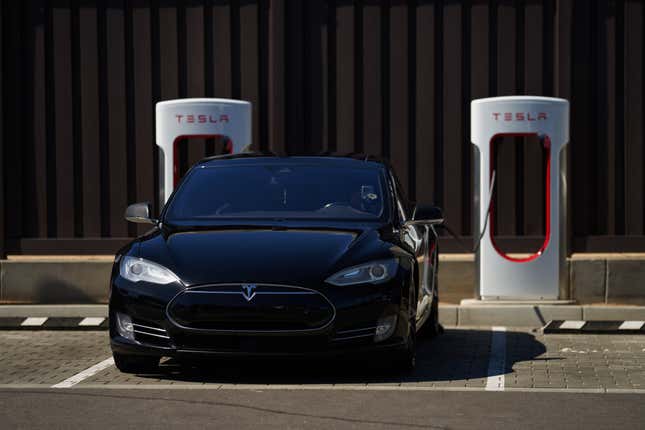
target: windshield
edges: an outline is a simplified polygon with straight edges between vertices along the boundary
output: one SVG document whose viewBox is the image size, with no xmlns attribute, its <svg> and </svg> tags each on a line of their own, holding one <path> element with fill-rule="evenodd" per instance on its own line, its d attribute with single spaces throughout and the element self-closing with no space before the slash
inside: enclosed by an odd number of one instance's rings
<svg viewBox="0 0 645 430">
<path fill-rule="evenodd" d="M 267 165 L 227 166 L 200 166 L 192 171 L 175 194 L 165 215 L 166 222 L 217 219 L 319 219 L 378 220 L 384 212 L 384 189 L 382 175 L 379 169 L 371 169 L 321 166 L 317 165 L 271 164 Z"/>
</svg>

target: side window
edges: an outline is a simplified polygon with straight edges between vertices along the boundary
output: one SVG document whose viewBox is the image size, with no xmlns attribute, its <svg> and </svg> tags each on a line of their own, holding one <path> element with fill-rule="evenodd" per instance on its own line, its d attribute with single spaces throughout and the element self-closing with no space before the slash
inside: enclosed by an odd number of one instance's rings
<svg viewBox="0 0 645 430">
<path fill-rule="evenodd" d="M 408 209 L 409 205 L 407 199 L 406 199 L 399 181 L 395 174 L 391 170 L 390 174 L 392 182 L 394 186 L 395 195 L 397 208 L 397 211 L 402 222 L 409 220 L 411 216 Z"/>
</svg>

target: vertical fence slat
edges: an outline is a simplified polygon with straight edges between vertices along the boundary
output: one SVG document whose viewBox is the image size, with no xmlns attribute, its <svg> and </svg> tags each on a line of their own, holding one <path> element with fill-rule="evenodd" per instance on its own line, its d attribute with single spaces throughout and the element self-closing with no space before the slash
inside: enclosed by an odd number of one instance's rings
<svg viewBox="0 0 645 430">
<path fill-rule="evenodd" d="M 554 45 L 553 52 L 554 70 L 553 74 L 554 88 L 554 95 L 571 101 L 572 70 L 572 61 L 571 56 L 573 47 L 572 42 L 573 8 L 573 0 L 558 0 L 555 6 L 554 23 Z M 573 249 L 573 219 L 575 211 L 573 207 L 572 176 L 573 172 L 572 165 L 572 148 L 575 143 L 570 139 L 568 146 L 565 150 L 567 154 L 567 169 L 570 180 L 569 181 L 570 189 L 567 190 L 566 201 L 568 212 L 566 229 L 569 233 L 566 241 L 567 253 Z M 573 131 L 570 131 L 570 136 L 573 137 Z"/>
<path fill-rule="evenodd" d="M 178 87 L 177 28 L 177 12 L 175 7 L 163 3 L 159 10 L 159 24 L 160 32 L 159 36 L 160 52 L 160 89 L 161 101 L 177 98 L 179 93 Z"/>
<path fill-rule="evenodd" d="M 61 4 L 62 8 L 54 6 L 52 14 L 54 61 L 54 89 L 56 162 L 57 206 L 57 237 L 72 237 L 74 233 L 73 160 L 72 98 L 71 65 L 71 13 L 69 4 Z"/>
<path fill-rule="evenodd" d="M 326 98 L 327 102 L 326 111 L 326 134 L 327 132 L 326 150 L 330 152 L 336 151 L 337 147 L 337 128 L 336 113 L 337 91 L 337 72 L 336 70 L 337 56 L 336 48 L 337 44 L 337 32 L 336 9 L 333 1 L 327 0 L 326 27 L 326 70 Z"/>
<path fill-rule="evenodd" d="M 389 99 L 390 134 L 389 138 L 391 150 L 389 154 L 383 154 L 389 157 L 404 190 L 409 196 L 409 172 L 407 144 L 409 140 L 408 119 L 408 26 L 407 18 L 408 14 L 406 2 L 393 2 L 390 12 L 390 51 L 389 88 L 390 92 Z"/>
<path fill-rule="evenodd" d="M 576 28 L 573 27 L 574 13 L 573 8 L 575 0 L 558 0 L 557 3 L 555 19 L 555 47 L 554 52 L 555 68 L 554 75 L 556 87 L 556 97 L 571 99 L 571 91 L 572 75 L 571 70 L 573 43 L 572 37 Z"/>
<path fill-rule="evenodd" d="M 2 47 L 5 64 L 3 71 L 6 84 L 2 100 L 4 107 L 4 135 L 7 143 L 16 142 L 20 140 L 23 125 L 20 113 L 22 109 L 21 87 L 24 85 L 20 57 L 22 51 L 21 40 L 21 27 L 19 3 L 5 3 L 2 6 L 4 10 L 3 23 L 4 38 Z M 7 205 L 5 216 L 7 238 L 18 239 L 24 235 L 23 210 L 22 145 L 7 144 L 4 154 L 6 161 L 3 167 L 5 201 L 11 203 Z"/>
<path fill-rule="evenodd" d="M 285 115 L 288 119 L 285 124 L 285 145 L 287 153 L 297 153 L 300 148 L 305 145 L 304 138 L 304 126 L 305 110 L 303 93 L 307 90 L 304 83 L 304 40 L 303 33 L 306 29 L 303 24 L 304 2 L 295 0 L 286 2 L 284 29 L 285 40 L 284 65 L 284 79 L 288 84 L 284 87 L 285 101 Z"/>
<path fill-rule="evenodd" d="M 329 151 L 329 107 L 329 66 L 330 62 L 329 55 L 329 39 L 330 29 L 328 23 L 328 18 L 330 6 L 328 1 L 322 1 L 320 8 L 320 27 L 319 31 L 320 43 L 320 51 L 319 55 L 320 59 L 320 96 L 321 100 L 320 113 L 321 129 L 320 133 L 321 145 L 321 151 Z"/>
<path fill-rule="evenodd" d="M 597 2 L 594 12 L 594 20 L 596 24 L 596 29 L 593 42 L 596 46 L 595 50 L 594 67 L 596 72 L 595 87 L 596 91 L 594 97 L 597 101 L 594 107 L 594 122 L 596 126 L 594 158 L 596 196 L 592 230 L 594 234 L 607 234 L 610 225 L 609 218 L 614 216 L 609 206 L 610 193 L 607 184 L 612 181 L 611 177 L 613 172 L 609 169 L 608 160 L 613 157 L 610 153 L 614 137 L 609 130 L 613 128 L 613 110 L 609 108 L 610 91 L 609 76 L 614 76 L 615 59 L 611 40 L 615 40 L 610 29 L 614 20 L 608 13 L 608 4 L 604 2 Z"/>
<path fill-rule="evenodd" d="M 517 230 L 517 220 L 515 211 L 516 203 L 516 180 L 518 167 L 516 163 L 516 143 L 504 139 L 505 143 L 496 147 L 497 167 L 496 186 L 495 229 L 496 233 L 501 236 L 513 236 Z M 498 22 L 497 31 L 497 95 L 503 96 L 516 94 L 516 29 L 515 10 L 511 1 L 503 1 L 498 4 L 497 17 Z"/>
<path fill-rule="evenodd" d="M 34 72 L 35 68 L 33 51 L 35 47 L 34 31 L 23 31 L 21 38 L 21 46 L 24 53 L 17 61 L 21 62 L 22 73 L 25 84 L 21 91 L 23 102 L 22 110 L 20 114 L 23 119 L 23 130 L 34 130 L 34 108 L 33 103 L 36 97 Z M 21 136 L 22 155 L 21 157 L 23 194 L 33 196 L 37 188 L 34 168 L 35 160 L 35 145 L 37 136 L 33 133 L 22 131 Z M 22 200 L 23 212 L 23 236 L 37 236 L 38 232 L 37 225 L 37 201 L 33 198 L 26 198 Z M 20 10 L 20 20 L 23 26 L 31 24 L 31 8 L 35 5 L 26 2 Z"/>
<path fill-rule="evenodd" d="M 101 237 L 101 186 L 100 182 L 99 111 L 98 53 L 97 24 L 97 11 L 95 7 L 82 6 L 79 10 L 79 36 L 81 109 L 82 175 L 83 226 L 85 237 Z"/>
<path fill-rule="evenodd" d="M 471 63 L 476 70 L 473 70 L 471 74 L 471 93 L 472 99 L 484 98 L 490 95 L 488 70 L 489 72 L 489 63 L 491 60 L 489 50 L 489 38 L 491 37 L 489 19 L 489 4 L 478 2 L 472 5 L 471 18 L 471 47 L 472 56 Z"/>
<path fill-rule="evenodd" d="M 178 56 L 177 17 L 177 11 L 175 7 L 166 3 L 161 3 L 158 13 L 159 15 L 159 89 L 160 101 L 175 99 L 179 96 L 178 77 Z"/>
<path fill-rule="evenodd" d="M 126 117 L 125 46 L 124 9 L 122 3 L 109 4 L 106 13 L 107 73 L 107 95 L 109 132 L 108 136 L 109 166 L 110 232 L 112 237 L 126 237 L 128 233 L 127 225 L 123 215 L 127 203 Z"/>
<path fill-rule="evenodd" d="M 4 115 L 5 107 L 5 101 L 4 97 L 5 93 L 4 88 L 4 33 L 4 16 L 5 14 L 4 7 L 0 7 L 0 168 L 3 172 L 5 171 L 4 144 L 5 140 L 4 135 L 4 123 L 5 119 Z M 4 259 L 6 256 L 6 252 L 5 217 L 5 203 L 4 180 L 4 173 L 0 175 L 0 259 Z"/>
<path fill-rule="evenodd" d="M 470 63 L 473 69 L 470 75 L 470 82 L 471 100 L 488 97 L 491 93 L 490 82 L 490 71 L 491 67 L 490 44 L 489 40 L 492 36 L 489 19 L 490 13 L 490 5 L 486 2 L 477 2 L 472 5 L 471 16 L 471 22 L 465 25 L 471 25 L 470 38 L 471 36 L 471 56 Z M 474 237 L 480 235 L 478 230 L 480 227 L 478 221 L 475 223 L 471 212 L 471 233 Z M 479 150 L 471 143 L 469 135 L 464 137 L 469 141 L 471 154 Z M 471 157 L 471 170 L 474 166 L 473 164 L 478 160 L 474 157 Z M 473 188 L 475 179 L 473 174 L 471 180 L 471 191 Z"/>
<path fill-rule="evenodd" d="M 470 135 L 471 124 L 470 123 L 470 101 L 472 97 L 470 74 L 473 66 L 471 62 L 472 43 L 471 36 L 471 4 L 467 3 L 462 6 L 461 11 L 462 30 L 461 47 L 462 56 L 461 61 L 461 76 L 460 83 L 462 91 L 461 100 L 461 127 L 462 133 L 460 143 L 461 150 L 460 159 L 463 181 L 462 179 L 461 204 L 461 221 L 460 230 L 463 236 L 471 235 L 472 225 L 472 221 L 473 201 L 472 197 L 473 189 L 473 174 L 472 170 L 473 156 L 471 148 Z"/>
<path fill-rule="evenodd" d="M 30 63 L 33 68 L 30 74 L 32 78 L 32 90 L 33 94 L 31 106 L 32 132 L 31 152 L 32 162 L 33 188 L 29 193 L 33 198 L 31 198 L 34 221 L 32 233 L 35 237 L 47 237 L 47 176 L 41 173 L 46 171 L 46 147 L 47 143 L 46 126 L 46 85 L 45 42 L 45 4 L 42 0 L 33 2 L 31 6 L 31 21 L 33 28 L 31 53 L 32 57 Z"/>
<path fill-rule="evenodd" d="M 186 8 L 186 46 L 181 48 L 186 51 L 186 61 L 184 67 L 186 67 L 187 93 L 187 97 L 205 97 L 205 80 L 204 73 L 205 69 L 204 44 L 204 10 L 203 6 L 193 4 L 189 4 Z M 188 148 L 188 165 L 192 166 L 206 155 L 205 139 L 191 139 Z"/>
<path fill-rule="evenodd" d="M 589 166 L 589 146 L 593 138 L 592 133 L 593 119 L 591 112 L 592 67 L 589 63 L 591 55 L 591 45 L 589 41 L 592 36 L 591 27 L 591 2 L 576 2 L 574 7 L 575 19 L 572 42 L 572 88 L 571 101 L 572 105 L 571 116 L 571 136 L 572 174 L 572 196 L 574 208 L 573 215 L 573 236 L 584 236 L 590 227 L 588 213 L 590 200 L 589 195 L 589 184 L 594 182 L 590 179 Z"/>
<path fill-rule="evenodd" d="M 604 67 L 605 82 L 603 86 L 605 92 L 598 105 L 603 107 L 606 114 L 604 132 L 600 137 L 601 147 L 604 142 L 606 158 L 598 156 L 598 170 L 605 170 L 606 183 L 599 183 L 599 212 L 598 217 L 600 222 L 604 221 L 599 234 L 615 235 L 616 212 L 615 207 L 615 168 L 616 124 L 616 89 L 615 85 L 616 75 L 616 18 L 615 13 L 609 11 L 609 8 L 605 6 L 603 11 L 605 15 L 605 52 L 603 56 L 605 61 Z M 603 121 L 602 115 L 598 115 L 598 121 Z"/>
<path fill-rule="evenodd" d="M 644 143 L 643 124 L 643 79 L 645 75 L 643 68 L 643 5 L 641 1 L 627 0 L 625 4 L 624 53 L 624 83 L 625 93 L 624 106 L 625 150 L 625 215 L 626 235 L 643 235 L 643 171 L 644 167 L 643 150 Z"/>
<path fill-rule="evenodd" d="M 154 182 L 154 156 L 155 146 L 153 134 L 154 126 L 153 116 L 154 108 L 152 92 L 152 86 L 150 77 L 152 73 L 150 11 L 148 7 L 140 7 L 135 5 L 132 12 L 133 66 L 133 84 L 135 89 L 133 110 L 134 126 L 136 169 L 136 200 L 154 202 L 156 186 Z M 137 232 L 142 233 L 148 228 L 141 225 Z"/>
<path fill-rule="evenodd" d="M 537 236 L 543 234 L 544 224 L 544 190 L 545 178 L 543 164 L 543 149 L 531 139 L 527 139 L 523 149 L 523 179 L 522 184 L 524 190 L 522 203 L 524 208 L 523 233 L 528 236 Z M 544 50 L 542 44 L 544 39 L 542 31 L 544 27 L 544 18 L 545 5 L 535 2 L 528 2 L 524 11 L 525 33 L 524 58 L 517 61 L 524 61 L 524 92 L 528 95 L 544 95 L 544 86 L 543 65 L 546 59 L 542 57 Z"/>
<path fill-rule="evenodd" d="M 435 130 L 435 73 L 435 50 L 434 27 L 435 23 L 434 4 L 430 2 L 419 2 L 416 13 L 416 96 L 415 100 L 416 106 L 416 155 L 415 159 L 416 165 L 416 201 L 424 203 L 433 203 L 435 198 L 434 166 L 436 165 L 435 154 L 435 147 L 438 143 L 434 140 Z"/>
<path fill-rule="evenodd" d="M 212 22 L 213 28 L 213 44 L 214 76 L 208 78 L 214 79 L 214 96 L 224 98 L 231 97 L 232 91 L 231 62 L 231 12 L 229 3 L 217 1 L 213 7 L 213 18 Z"/>
<path fill-rule="evenodd" d="M 241 99 L 252 102 L 252 146 L 255 150 L 259 149 L 259 115 L 265 113 L 260 111 L 259 72 L 259 43 L 258 36 L 259 32 L 258 25 L 258 7 L 257 3 L 249 2 L 241 2 L 239 15 L 240 19 L 240 65 Z"/>
<path fill-rule="evenodd" d="M 305 2 L 305 11 L 303 17 L 305 27 L 304 52 L 304 78 L 305 86 L 304 97 L 305 119 L 305 129 L 304 142 L 308 153 L 317 154 L 323 150 L 324 116 L 323 68 L 323 34 L 322 29 L 325 23 L 325 11 L 324 0 L 311 0 Z"/>
<path fill-rule="evenodd" d="M 285 81 L 285 29 L 286 23 L 285 14 L 286 0 L 274 0 L 270 1 L 269 16 L 269 54 L 268 91 L 269 140 L 268 144 L 269 150 L 279 153 L 283 153 L 286 149 L 285 136 L 285 94 L 286 90 Z"/>
<path fill-rule="evenodd" d="M 462 169 L 462 154 L 464 134 L 462 127 L 463 106 L 462 99 L 462 58 L 461 54 L 462 40 L 462 5 L 458 3 L 445 3 L 443 13 L 444 21 L 443 25 L 444 35 L 443 59 L 444 63 L 443 72 L 443 132 L 444 174 L 444 202 L 445 216 L 448 224 L 460 233 L 463 222 L 462 216 L 463 212 L 461 194 L 464 187 Z"/>
<path fill-rule="evenodd" d="M 362 145 L 366 154 L 380 155 L 382 146 L 382 87 L 382 81 L 383 77 L 381 71 L 382 54 L 381 49 L 381 7 L 379 2 L 367 2 L 363 9 L 363 60 L 363 115 L 360 119 L 360 125 L 364 130 L 363 134 L 364 138 Z"/>
<path fill-rule="evenodd" d="M 186 62 L 185 66 L 187 69 L 186 77 L 187 81 L 187 97 L 203 97 L 205 92 L 204 65 L 204 7 L 190 3 L 186 8 L 186 20 L 185 24 L 186 28 L 186 45 L 180 48 L 186 52 Z"/>
<path fill-rule="evenodd" d="M 353 152 L 355 148 L 355 136 L 354 129 L 356 122 L 354 116 L 355 109 L 354 102 L 354 63 L 355 59 L 354 50 L 354 6 L 347 3 L 340 3 L 336 9 L 336 44 L 335 48 L 336 56 L 336 103 L 335 107 L 336 113 L 336 151 L 343 153 Z"/>
</svg>

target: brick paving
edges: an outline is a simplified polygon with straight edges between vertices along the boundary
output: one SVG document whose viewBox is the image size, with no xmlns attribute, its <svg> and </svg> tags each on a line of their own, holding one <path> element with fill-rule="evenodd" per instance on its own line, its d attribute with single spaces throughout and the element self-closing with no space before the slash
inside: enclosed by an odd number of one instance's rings
<svg viewBox="0 0 645 430">
<path fill-rule="evenodd" d="M 546 346 L 546 352 L 532 360 L 518 363 L 513 367 L 514 373 L 506 376 L 507 384 L 510 378 L 521 378 L 522 382 L 518 386 L 530 384 L 531 387 L 592 388 L 602 388 L 641 389 L 645 388 L 645 335 L 574 335 L 549 335 L 539 336 L 535 339 Z"/>
<path fill-rule="evenodd" d="M 106 332 L 40 331 L 0 331 L 0 384 L 55 384 L 85 369 L 110 356 L 110 351 Z"/>
<path fill-rule="evenodd" d="M 447 329 L 445 334 L 434 340 L 421 342 L 418 351 L 417 368 L 413 374 L 403 377 L 390 374 L 370 360 L 360 362 L 340 361 L 245 360 L 208 362 L 195 367 L 183 367 L 172 360 L 164 360 L 158 373 L 151 375 L 126 375 L 111 367 L 84 381 L 79 385 L 142 384 L 148 385 L 207 384 L 226 387 L 241 384 L 265 385 L 269 384 L 290 385 L 361 387 L 384 386 L 484 389 L 488 375 L 491 335 L 488 328 L 459 329 Z M 645 389 L 645 335 L 540 335 L 527 330 L 510 330 L 506 333 L 505 388 L 587 389 Z M 0 331 L 0 385 L 29 384 L 55 384 L 111 356 L 106 332 Z"/>
</svg>

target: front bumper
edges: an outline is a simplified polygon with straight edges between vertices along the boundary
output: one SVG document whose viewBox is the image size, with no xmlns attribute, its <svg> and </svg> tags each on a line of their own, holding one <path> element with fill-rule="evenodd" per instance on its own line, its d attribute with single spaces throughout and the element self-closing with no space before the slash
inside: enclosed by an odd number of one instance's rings
<svg viewBox="0 0 645 430">
<path fill-rule="evenodd" d="M 355 345 L 351 347 L 314 350 L 285 351 L 251 350 L 183 349 L 174 347 L 166 348 L 158 347 L 132 342 L 119 336 L 111 339 L 111 348 L 113 352 L 130 355 L 141 355 L 161 357 L 171 357 L 181 359 L 235 358 L 239 357 L 258 358 L 284 357 L 305 358 L 316 358 L 327 357 L 331 358 L 342 357 L 350 357 L 354 358 L 371 355 L 375 353 L 385 353 L 402 350 L 406 348 L 405 342 L 387 342 L 376 344 L 359 346 Z"/>
<path fill-rule="evenodd" d="M 404 278 L 395 278 L 386 284 L 349 287 L 318 286 L 310 289 L 321 294 L 333 306 L 333 316 L 328 320 L 320 320 L 321 325 L 305 330 L 273 329 L 276 320 L 267 314 L 267 324 L 271 329 L 258 331 L 256 326 L 245 330 L 238 320 L 229 330 L 220 319 L 212 326 L 206 325 L 198 318 L 200 325 L 186 326 L 184 321 L 176 322 L 178 312 L 170 306 L 175 298 L 187 290 L 179 285 L 147 285 L 143 283 L 132 283 L 118 276 L 113 279 L 110 300 L 110 334 L 112 351 L 124 354 L 197 358 L 247 356 L 291 356 L 298 357 L 321 356 L 353 356 L 381 351 L 399 350 L 406 347 L 409 323 L 408 284 Z M 397 323 L 390 336 L 376 343 L 374 336 L 379 319 L 396 314 Z M 127 339 L 120 334 L 116 327 L 117 313 L 128 315 L 132 320 L 134 328 L 134 339 Z M 221 308 L 206 308 L 199 303 L 194 303 L 195 309 L 210 312 L 222 312 Z M 276 296 L 275 308 L 277 312 L 285 308 L 285 299 Z M 213 286 L 199 286 L 192 289 L 207 289 Z M 184 309 L 182 316 L 190 313 Z"/>
</svg>

